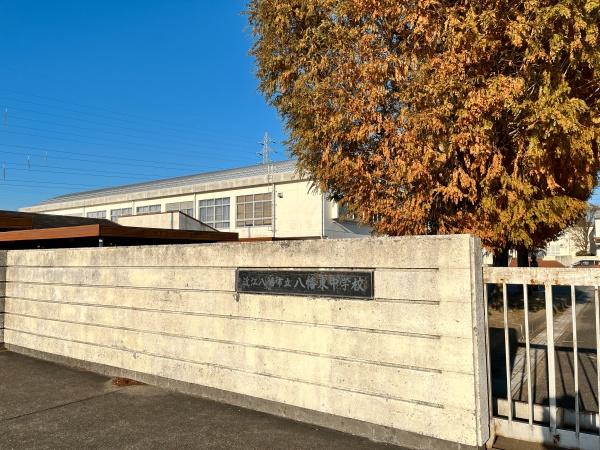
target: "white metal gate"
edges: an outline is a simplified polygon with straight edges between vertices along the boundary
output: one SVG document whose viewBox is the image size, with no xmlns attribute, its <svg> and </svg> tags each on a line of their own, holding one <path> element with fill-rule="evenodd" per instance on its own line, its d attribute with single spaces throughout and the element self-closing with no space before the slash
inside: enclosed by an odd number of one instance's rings
<svg viewBox="0 0 600 450">
<path fill-rule="evenodd" d="M 600 372 L 597 367 L 600 344 L 600 303 L 599 299 L 600 269 L 490 268 L 486 267 L 483 272 L 488 340 L 488 381 L 490 389 L 490 410 L 494 434 L 526 441 L 558 445 L 565 448 L 600 449 L 600 424 L 598 411 L 600 386 Z"/>
</svg>

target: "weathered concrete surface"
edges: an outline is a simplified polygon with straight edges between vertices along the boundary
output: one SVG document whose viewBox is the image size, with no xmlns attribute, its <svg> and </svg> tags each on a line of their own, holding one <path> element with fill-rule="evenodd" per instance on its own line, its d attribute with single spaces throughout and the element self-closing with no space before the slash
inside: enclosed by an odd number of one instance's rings
<svg viewBox="0 0 600 450">
<path fill-rule="evenodd" d="M 3 346 L 4 340 L 5 299 L 6 281 L 7 251 L 0 251 L 0 350 Z"/>
<path fill-rule="evenodd" d="M 211 401 L 163 390 L 152 386 L 134 386 L 119 388 L 112 386 L 109 378 L 34 359 L 6 351 L 0 351 L 0 448 L 38 449 L 43 448 L 98 448 L 163 449 L 167 448 L 262 449 L 387 449 L 398 448 L 361 438 Z"/>
<path fill-rule="evenodd" d="M 118 217 L 116 221 L 119 225 L 133 227 L 138 227 L 183 230 L 210 231 L 216 230 L 195 219 L 179 211 L 170 211 L 168 212 L 152 213 Z"/>
<path fill-rule="evenodd" d="M 285 406 L 268 411 L 297 418 L 288 407 L 314 412 L 314 418 L 304 413 L 303 420 L 330 426 L 324 414 L 360 424 L 356 427 L 341 423 L 341 429 L 402 445 L 428 449 L 477 448 L 485 443 L 489 435 L 480 249 L 478 240 L 467 236 L 396 238 L 121 248 L 21 251 L 8 253 L 5 341 L 8 348 L 25 348 L 183 383 L 188 383 Z M 236 267 L 374 269 L 375 299 L 369 301 L 235 293 Z"/>
</svg>

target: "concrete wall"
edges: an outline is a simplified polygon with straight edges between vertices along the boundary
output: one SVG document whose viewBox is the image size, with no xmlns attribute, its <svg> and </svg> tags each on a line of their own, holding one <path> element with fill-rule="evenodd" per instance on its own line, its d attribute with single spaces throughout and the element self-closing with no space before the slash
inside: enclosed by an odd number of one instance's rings
<svg viewBox="0 0 600 450">
<path fill-rule="evenodd" d="M 428 449 L 479 448 L 489 437 L 480 249 L 479 240 L 466 236 L 455 236 L 195 245 L 22 251 L 8 251 L 5 342 L 8 349 L 73 363 L 115 375 L 127 376 L 236 404 L 414 448 Z M 235 293 L 235 269 L 241 267 L 310 268 L 374 268 L 375 300 L 357 300 Z"/>
<path fill-rule="evenodd" d="M 7 251 L 0 251 L 0 348 L 2 348 L 4 341 L 4 323 L 5 313 L 4 315 L 5 307 L 5 294 L 6 282 L 5 284 L 6 276 L 6 265 Z"/>
<path fill-rule="evenodd" d="M 182 230 L 209 231 L 216 231 L 211 227 L 207 226 L 201 222 L 178 211 L 154 213 L 149 214 L 125 216 L 120 217 L 115 221 L 120 225 L 134 227 L 156 228 Z"/>
</svg>

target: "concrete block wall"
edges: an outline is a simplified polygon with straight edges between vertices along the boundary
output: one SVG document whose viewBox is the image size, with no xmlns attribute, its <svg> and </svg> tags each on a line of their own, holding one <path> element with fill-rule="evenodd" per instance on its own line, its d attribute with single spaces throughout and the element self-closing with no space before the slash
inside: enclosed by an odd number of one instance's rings
<svg viewBox="0 0 600 450">
<path fill-rule="evenodd" d="M 4 328 L 5 294 L 6 282 L 5 284 L 6 276 L 6 265 L 7 251 L 0 251 L 0 348 L 4 347 L 3 346 L 4 340 Z"/>
<path fill-rule="evenodd" d="M 65 359 L 95 370 L 132 377 L 213 398 L 414 448 L 479 448 L 486 442 L 489 432 L 486 385 L 480 245 L 470 236 L 453 236 L 222 244 L 21 251 L 7 252 L 5 341 L 8 349 L 53 359 Z M 375 300 L 357 300 L 235 293 L 235 272 L 237 268 L 374 268 Z"/>
</svg>

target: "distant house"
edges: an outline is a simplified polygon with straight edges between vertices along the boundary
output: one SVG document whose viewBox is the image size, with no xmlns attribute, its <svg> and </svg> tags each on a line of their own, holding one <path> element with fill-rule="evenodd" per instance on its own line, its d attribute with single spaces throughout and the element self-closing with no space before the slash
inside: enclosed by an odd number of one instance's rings
<svg viewBox="0 0 600 450">
<path fill-rule="evenodd" d="M 593 212 L 593 218 L 585 223 L 577 225 L 568 229 L 557 239 L 549 243 L 546 247 L 545 251 L 547 259 L 562 259 L 566 260 L 586 257 L 586 255 L 577 256 L 578 253 L 586 253 L 593 256 L 597 255 L 597 249 L 600 245 L 600 235 L 595 231 L 600 229 L 600 211 Z"/>
<path fill-rule="evenodd" d="M 568 229 L 556 240 L 551 242 L 547 245 L 545 250 L 546 258 L 567 257 L 575 257 L 577 253 L 580 249 L 573 239 L 572 232 Z"/>
</svg>

